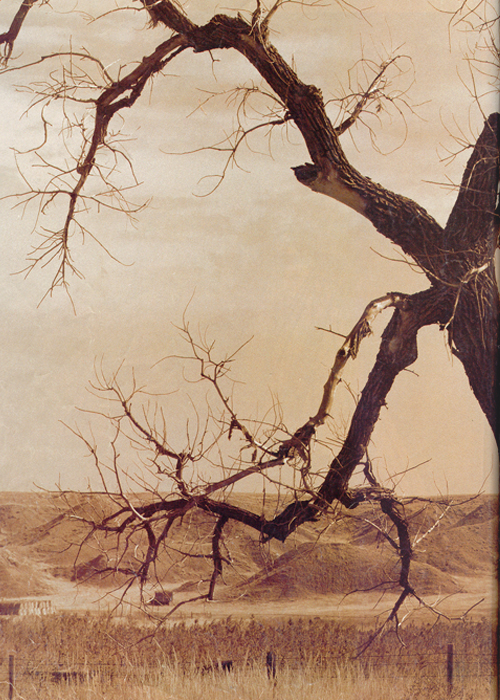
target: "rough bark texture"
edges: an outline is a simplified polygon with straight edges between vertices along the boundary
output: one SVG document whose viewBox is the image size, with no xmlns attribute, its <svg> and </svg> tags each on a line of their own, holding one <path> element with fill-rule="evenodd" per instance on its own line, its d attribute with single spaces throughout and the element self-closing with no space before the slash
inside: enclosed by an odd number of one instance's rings
<svg viewBox="0 0 500 700">
<path fill-rule="evenodd" d="M 160 22 L 182 35 L 185 42 L 197 52 L 233 48 L 245 56 L 279 97 L 302 134 L 313 163 L 295 168 L 297 179 L 314 190 L 329 195 L 351 207 L 367 218 L 380 233 L 396 244 L 421 267 L 444 301 L 439 323 L 447 327 L 454 352 L 463 364 L 473 390 L 492 428 L 496 431 L 496 415 L 494 389 L 499 304 L 493 264 L 493 254 L 498 240 L 498 220 L 495 215 L 498 179 L 498 117 L 495 113 L 486 122 L 466 168 L 455 206 L 444 229 L 420 206 L 412 200 L 390 191 L 361 174 L 348 161 L 341 146 L 338 134 L 328 117 L 320 90 L 314 86 L 304 84 L 270 43 L 265 24 L 249 23 L 239 16 L 216 15 L 204 26 L 196 26 L 177 7 L 167 0 L 155 3 L 143 1 L 155 22 Z M 450 293 L 455 295 L 454 303 L 449 307 Z"/>
<path fill-rule="evenodd" d="M 4 49 L 4 61 L 7 61 L 10 56 L 11 55 L 14 43 L 21 29 L 30 9 L 33 7 L 38 0 L 22 0 L 19 8 L 14 18 L 8 31 L 4 33 L 0 34 L 0 45 L 5 44 Z"/>
<path fill-rule="evenodd" d="M 493 257 L 498 243 L 499 220 L 496 213 L 498 186 L 499 114 L 492 114 L 486 122 L 466 167 L 457 199 L 444 231 L 443 252 L 443 281 L 455 289 L 455 308 L 448 327 L 451 347 L 464 366 L 473 391 L 498 438 L 497 426 L 495 380 L 497 372 L 497 349 L 499 317 L 499 298 Z"/>
</svg>

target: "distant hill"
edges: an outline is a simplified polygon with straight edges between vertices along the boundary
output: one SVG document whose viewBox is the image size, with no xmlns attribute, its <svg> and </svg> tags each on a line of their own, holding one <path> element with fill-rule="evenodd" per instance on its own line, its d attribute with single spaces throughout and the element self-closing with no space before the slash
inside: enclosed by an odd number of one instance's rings
<svg viewBox="0 0 500 700">
<path fill-rule="evenodd" d="M 232 564 L 224 567 L 224 587 L 218 588 L 218 596 L 272 600 L 277 598 L 352 592 L 382 586 L 386 589 L 398 588 L 398 558 L 382 532 L 387 525 L 374 505 L 366 503 L 352 511 L 338 510 L 332 518 L 304 525 L 283 544 L 274 541 L 261 546 L 257 534 L 237 523 L 230 523 L 225 529 L 223 554 Z M 85 531 L 79 519 L 69 516 L 68 504 L 59 496 L 46 493 L 0 493 L 0 598 L 48 595 L 58 580 L 97 584 L 103 588 L 115 586 L 125 578 L 118 574 L 103 576 L 98 573 L 103 566 L 116 566 L 116 556 L 110 541 L 91 538 L 80 547 Z M 411 579 L 421 594 L 446 594 L 462 591 L 466 577 L 495 577 L 497 557 L 498 499 L 493 496 L 482 495 L 474 498 L 461 497 L 429 501 L 414 499 L 405 506 L 415 550 Z M 163 585 L 171 590 L 189 590 L 211 575 L 211 560 L 191 554 L 209 554 L 213 522 L 205 513 L 192 512 L 171 529 L 169 545 L 158 564 L 157 573 Z M 73 516 L 109 513 L 109 501 L 104 495 L 74 494 L 68 496 Z M 262 506 L 259 496 L 240 494 L 231 500 L 260 513 Z M 134 547 L 144 547 L 139 539 L 120 562 L 121 567 L 133 566 Z M 278 504 L 267 498 L 266 511 L 271 514 Z"/>
</svg>

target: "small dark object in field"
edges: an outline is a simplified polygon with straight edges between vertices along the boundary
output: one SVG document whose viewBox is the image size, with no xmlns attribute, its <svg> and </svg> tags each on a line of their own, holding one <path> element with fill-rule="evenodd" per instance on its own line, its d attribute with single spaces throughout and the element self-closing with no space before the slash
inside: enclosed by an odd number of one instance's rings
<svg viewBox="0 0 500 700">
<path fill-rule="evenodd" d="M 0 615 L 17 615 L 20 613 L 21 603 L 19 602 L 0 602 Z"/>
<path fill-rule="evenodd" d="M 161 606 L 168 605 L 172 602 L 173 594 L 169 591 L 157 591 L 151 599 L 147 601 L 147 605 L 157 606 Z"/>
<path fill-rule="evenodd" d="M 56 670 L 51 672 L 51 680 L 53 683 L 68 682 L 84 682 L 87 678 L 89 676 L 85 673 L 80 671 L 64 670 Z"/>
<path fill-rule="evenodd" d="M 219 662 L 206 665 L 202 667 L 202 674 L 213 672 L 222 672 L 222 671 L 227 673 L 232 671 L 234 664 L 233 660 L 225 660 Z"/>
</svg>

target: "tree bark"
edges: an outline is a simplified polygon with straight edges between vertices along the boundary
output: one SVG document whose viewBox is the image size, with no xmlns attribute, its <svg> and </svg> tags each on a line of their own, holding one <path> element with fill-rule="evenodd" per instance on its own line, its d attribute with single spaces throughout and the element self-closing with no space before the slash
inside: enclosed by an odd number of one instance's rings
<svg viewBox="0 0 500 700">
<path fill-rule="evenodd" d="M 455 290 L 455 300 L 454 311 L 448 322 L 449 339 L 452 350 L 463 364 L 472 389 L 498 440 L 496 399 L 498 394 L 495 390 L 498 362 L 499 295 L 494 264 L 494 254 L 498 243 L 499 221 L 497 210 L 498 192 L 499 114 L 492 114 L 487 120 L 466 167 L 457 199 L 444 231 L 443 254 L 444 281 Z"/>
<path fill-rule="evenodd" d="M 486 122 L 467 165 L 455 205 L 445 228 L 441 227 L 426 210 L 410 199 L 390 191 L 363 175 L 349 163 L 341 146 L 338 133 L 328 117 L 320 90 L 314 86 L 304 84 L 268 40 L 268 29 L 265 23 L 248 23 L 240 16 L 215 15 L 205 26 L 195 26 L 171 0 L 142 0 L 154 22 L 163 24 L 182 35 L 186 43 L 196 52 L 233 48 L 245 56 L 274 91 L 301 132 L 313 163 L 294 167 L 296 178 L 314 191 L 333 197 L 366 217 L 380 233 L 397 245 L 418 264 L 430 280 L 432 287 L 440 290 L 438 297 L 446 299 L 437 322 L 448 329 L 451 347 L 464 366 L 472 389 L 492 428 L 496 433 L 496 410 L 494 390 L 496 368 L 499 303 L 493 264 L 493 257 L 498 238 L 498 218 L 495 213 L 498 187 L 498 115 L 492 115 Z M 456 296 L 450 309 L 450 293 Z M 420 310 L 426 316 L 425 307 Z"/>
<path fill-rule="evenodd" d="M 290 505 L 272 521 L 264 525 L 263 532 L 267 538 L 274 538 L 284 541 L 300 524 L 313 519 L 335 500 L 350 508 L 355 507 L 362 499 L 362 493 L 349 493 L 349 481 L 355 469 L 364 458 L 372 433 L 388 394 L 398 374 L 417 359 L 417 333 L 422 326 L 443 322 L 452 309 L 453 297 L 448 290 L 432 288 L 407 298 L 399 304 L 383 334 L 380 349 L 351 421 L 347 436 L 339 453 L 332 462 L 328 472 L 315 498 L 296 502 Z"/>
<path fill-rule="evenodd" d="M 265 460 L 221 481 L 190 492 L 182 478 L 184 459 L 190 456 L 172 452 L 136 421 L 123 398 L 124 415 L 158 453 L 177 462 L 175 483 L 182 498 L 167 500 L 155 493 L 155 502 L 135 507 L 122 492 L 116 503 L 124 504 L 111 515 L 98 521 L 87 521 L 91 529 L 116 536 L 136 530 L 147 533 L 147 551 L 137 573 L 144 580 L 173 521 L 196 507 L 217 518 L 212 537 L 212 558 L 214 566 L 208 597 L 212 597 L 222 566 L 220 542 L 224 526 L 231 519 L 257 530 L 264 540 L 274 538 L 283 541 L 302 523 L 314 520 L 335 501 L 353 508 L 365 497 L 362 491 L 349 490 L 350 478 L 365 456 L 372 433 L 397 375 L 417 359 L 417 333 L 423 326 L 434 324 L 447 331 L 451 350 L 462 362 L 473 392 L 498 439 L 495 385 L 498 381 L 497 360 L 498 325 L 500 305 L 493 260 L 498 241 L 498 114 L 488 117 L 465 169 L 455 205 L 444 228 L 419 204 L 372 181 L 351 165 L 342 148 L 340 138 L 350 120 L 336 129 L 330 120 L 319 88 L 303 83 L 270 42 L 268 32 L 269 17 L 262 19 L 255 13 L 250 23 L 239 16 L 215 15 L 205 26 L 197 26 L 172 0 L 141 0 L 154 24 L 162 24 L 175 33 L 144 58 L 132 72 L 104 90 L 95 102 L 94 133 L 76 170 L 80 178 L 72 194 L 64 234 L 68 232 L 78 197 L 94 165 L 97 151 L 104 143 L 109 123 L 118 110 L 132 106 L 142 92 L 148 80 L 187 47 L 198 53 L 233 48 L 245 57 L 274 91 L 285 112 L 284 121 L 292 118 L 303 137 L 312 162 L 294 167 L 296 179 L 313 191 L 332 197 L 367 218 L 378 232 L 397 245 L 420 266 L 430 282 L 430 288 L 413 296 L 393 295 L 395 311 L 382 337 L 379 352 L 352 418 L 350 428 L 338 455 L 333 459 L 321 485 L 305 499 L 292 503 L 271 520 L 221 500 L 212 500 L 213 493 L 237 482 L 240 478 L 286 462 L 291 451 L 307 448 L 316 428 L 327 418 L 333 387 L 346 358 L 338 356 L 325 390 L 320 410 L 288 440 L 283 440 L 277 452 L 265 451 Z M 398 530 L 402 593 L 393 610 L 394 615 L 412 588 L 408 579 L 412 551 L 406 522 L 392 495 L 378 496 L 382 509 Z M 38 0 L 23 0 L 8 32 L 0 35 L 6 61 L 28 12 Z M 231 425 L 252 442 L 251 436 L 231 410 Z M 345 352 L 355 352 L 356 333 L 345 343 Z M 229 403 L 219 394 L 227 411 Z M 154 528 L 164 527 L 159 535 Z"/>
</svg>

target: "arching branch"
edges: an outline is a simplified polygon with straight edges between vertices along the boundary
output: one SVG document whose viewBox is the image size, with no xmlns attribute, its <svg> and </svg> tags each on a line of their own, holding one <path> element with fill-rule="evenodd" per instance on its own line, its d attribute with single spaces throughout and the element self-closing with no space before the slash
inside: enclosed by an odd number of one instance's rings
<svg viewBox="0 0 500 700">
<path fill-rule="evenodd" d="M 235 18 L 224 15 L 216 15 L 204 26 L 194 25 L 170 0 L 162 0 L 154 5 L 154 19 L 175 31 L 182 32 L 185 40 L 196 52 L 233 48 L 246 57 L 273 90 L 284 105 L 300 131 L 313 161 L 312 165 L 295 169 L 297 178 L 312 189 L 332 197 L 354 209 L 370 220 L 380 233 L 399 245 L 427 272 L 441 273 L 433 256 L 425 250 L 442 235 L 442 229 L 424 209 L 411 200 L 390 191 L 361 174 L 349 163 L 341 146 L 338 133 L 327 115 L 322 94 L 316 86 L 304 84 L 267 38 L 253 32 L 252 27 L 240 16 Z M 151 12 L 150 3 L 144 2 Z"/>
</svg>

